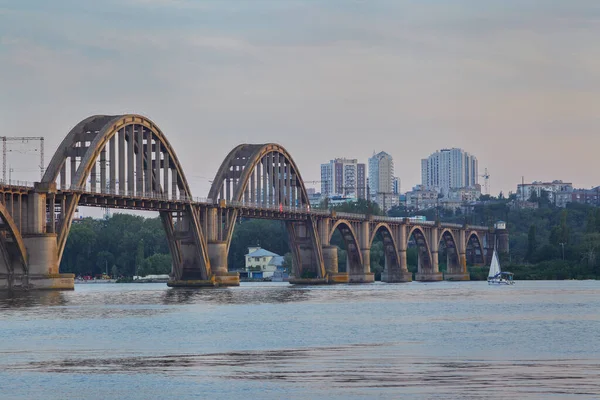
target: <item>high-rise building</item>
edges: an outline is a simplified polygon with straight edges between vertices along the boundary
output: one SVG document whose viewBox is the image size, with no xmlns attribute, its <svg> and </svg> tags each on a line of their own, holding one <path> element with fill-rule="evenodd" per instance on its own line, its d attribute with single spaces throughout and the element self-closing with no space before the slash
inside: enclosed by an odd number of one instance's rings
<svg viewBox="0 0 600 400">
<path fill-rule="evenodd" d="M 321 195 L 329 197 L 339 195 L 348 197 L 365 198 L 365 190 L 366 186 L 365 177 L 365 165 L 360 163 L 355 159 L 337 158 L 326 164 L 321 164 Z"/>
<path fill-rule="evenodd" d="M 476 157 L 459 148 L 439 150 L 432 154 L 426 159 L 421 159 L 421 171 L 422 185 L 427 189 L 431 189 L 436 190 L 445 195 L 452 189 L 467 187 L 471 188 L 478 186 L 478 162 Z"/>
<path fill-rule="evenodd" d="M 386 211 L 393 206 L 398 204 L 398 194 L 394 194 L 394 166 L 392 156 L 383 151 L 373 155 L 369 160 L 369 173 L 369 189 L 371 200 L 379 204 L 380 207 Z"/>
</svg>

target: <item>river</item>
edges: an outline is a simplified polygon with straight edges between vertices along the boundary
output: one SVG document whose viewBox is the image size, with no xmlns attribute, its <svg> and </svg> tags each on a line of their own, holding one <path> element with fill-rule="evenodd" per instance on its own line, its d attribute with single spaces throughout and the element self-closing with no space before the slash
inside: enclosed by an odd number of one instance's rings
<svg viewBox="0 0 600 400">
<path fill-rule="evenodd" d="M 176 399 L 199 398 L 226 399 L 558 399 L 582 398 L 597 399 L 600 393 L 600 281 L 522 281 L 511 287 L 492 287 L 483 282 L 454 282 L 297 287 L 282 283 L 243 283 L 241 287 L 222 289 L 170 289 L 164 284 L 79 284 L 74 291 L 58 292 L 0 293 L 0 399 Z"/>
</svg>

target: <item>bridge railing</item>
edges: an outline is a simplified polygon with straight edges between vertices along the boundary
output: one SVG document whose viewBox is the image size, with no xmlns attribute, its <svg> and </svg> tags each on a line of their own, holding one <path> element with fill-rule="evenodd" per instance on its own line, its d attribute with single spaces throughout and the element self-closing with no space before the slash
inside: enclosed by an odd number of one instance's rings
<svg viewBox="0 0 600 400">
<path fill-rule="evenodd" d="M 452 223 L 442 223 L 441 226 L 445 228 L 462 228 L 463 226 L 462 224 Z"/>
<path fill-rule="evenodd" d="M 210 198 L 194 197 L 182 195 L 176 196 L 171 194 L 154 192 L 130 193 L 126 190 L 108 188 L 103 190 L 92 190 L 88 187 L 84 186 L 70 185 L 68 190 L 84 194 L 95 195 L 101 195 L 116 196 L 146 200 L 152 200 L 169 201 L 187 203 L 201 203 L 212 204 L 213 202 Z"/>
<path fill-rule="evenodd" d="M 373 221 L 380 222 L 391 222 L 400 223 L 404 221 L 404 217 L 398 217 L 380 216 L 373 216 Z"/>
<path fill-rule="evenodd" d="M 15 186 L 22 189 L 33 189 L 34 187 L 34 182 L 15 180 L 10 179 L 12 180 L 5 181 L 0 179 L 0 185 L 13 186 Z"/>
<path fill-rule="evenodd" d="M 286 212 L 290 212 L 299 213 L 297 212 L 319 214 L 323 211 L 326 215 L 329 211 L 323 210 L 311 210 L 311 207 L 308 205 L 288 206 L 271 204 L 266 204 L 258 202 L 236 201 L 230 200 L 225 201 L 226 206 L 230 206 L 238 208 L 251 208 L 260 210 L 264 210 Z"/>
<path fill-rule="evenodd" d="M 467 227 L 472 230 L 489 230 L 489 227 L 486 226 L 470 225 Z"/>
<path fill-rule="evenodd" d="M 359 214 L 343 212 L 336 212 L 335 214 L 337 217 L 351 219 L 365 219 L 367 218 L 366 214 Z"/>
</svg>

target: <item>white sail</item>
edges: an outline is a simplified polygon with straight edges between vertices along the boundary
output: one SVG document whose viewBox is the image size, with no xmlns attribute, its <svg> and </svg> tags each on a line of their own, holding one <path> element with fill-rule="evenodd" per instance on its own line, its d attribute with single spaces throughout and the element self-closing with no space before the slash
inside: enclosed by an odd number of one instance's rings
<svg viewBox="0 0 600 400">
<path fill-rule="evenodd" d="M 498 258 L 496 250 L 494 249 L 493 255 L 488 276 L 488 278 L 491 278 L 495 276 L 502 271 L 500 269 L 500 264 Z"/>
</svg>

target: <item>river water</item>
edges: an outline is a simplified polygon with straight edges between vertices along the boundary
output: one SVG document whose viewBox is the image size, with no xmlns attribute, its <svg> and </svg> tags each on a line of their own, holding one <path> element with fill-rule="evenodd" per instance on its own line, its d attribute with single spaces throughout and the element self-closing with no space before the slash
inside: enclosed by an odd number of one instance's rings
<svg viewBox="0 0 600 400">
<path fill-rule="evenodd" d="M 490 287 L 484 282 L 456 282 L 295 287 L 284 283 L 247 283 L 237 288 L 192 290 L 167 288 L 164 284 L 80 284 L 71 292 L 0 293 L 0 398 L 5 399 L 176 399 L 199 398 L 228 399 L 539 399 L 600 398 L 600 281 L 557 281 L 553 282 L 519 282 L 512 287 Z"/>
</svg>

